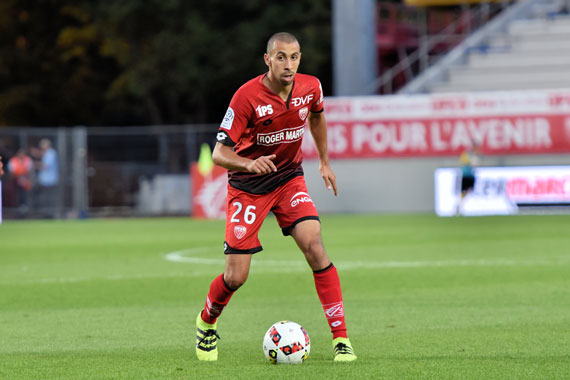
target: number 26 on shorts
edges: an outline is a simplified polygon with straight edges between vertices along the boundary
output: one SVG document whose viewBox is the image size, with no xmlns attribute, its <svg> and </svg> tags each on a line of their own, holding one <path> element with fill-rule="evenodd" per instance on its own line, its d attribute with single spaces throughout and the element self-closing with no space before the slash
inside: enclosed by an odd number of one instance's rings
<svg viewBox="0 0 570 380">
<path fill-rule="evenodd" d="M 254 224 L 256 217 L 255 212 L 256 206 L 250 205 L 245 208 L 243 215 L 243 219 L 246 224 Z M 230 222 L 235 223 L 240 223 L 241 212 L 243 208 L 242 203 L 237 201 L 232 204 L 232 206 L 236 207 L 236 211 L 232 215 Z"/>
</svg>

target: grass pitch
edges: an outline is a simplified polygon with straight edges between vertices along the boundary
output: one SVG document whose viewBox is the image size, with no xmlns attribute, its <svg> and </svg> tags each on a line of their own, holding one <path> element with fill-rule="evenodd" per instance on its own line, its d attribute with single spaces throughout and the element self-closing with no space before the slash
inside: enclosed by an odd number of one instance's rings
<svg viewBox="0 0 570 380">
<path fill-rule="evenodd" d="M 258 378 L 343 379 L 570 379 L 570 216 L 522 216 L 467 218 L 439 218 L 427 215 L 401 216 L 324 216 L 322 222 L 325 245 L 341 276 L 349 335 L 359 358 L 355 363 L 333 364 L 331 336 L 315 291 L 312 275 L 291 238 L 284 238 L 272 217 L 265 221 L 260 237 L 265 250 L 255 255 L 249 281 L 236 293 L 219 321 L 220 355 L 217 363 L 198 363 L 194 353 L 194 322 L 212 279 L 223 271 L 223 222 L 182 219 L 149 219 L 21 222 L 7 221 L 0 227 L 0 379 L 12 380 L 27 379 L 254 379 Z M 308 362 L 298 366 L 273 366 L 266 361 L 262 351 L 262 336 L 272 323 L 286 318 L 305 326 L 313 342 Z"/>
</svg>

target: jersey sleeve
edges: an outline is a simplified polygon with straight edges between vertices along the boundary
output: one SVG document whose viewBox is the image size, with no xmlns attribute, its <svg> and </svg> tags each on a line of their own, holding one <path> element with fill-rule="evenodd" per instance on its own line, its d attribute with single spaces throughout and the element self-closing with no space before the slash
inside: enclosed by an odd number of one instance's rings
<svg viewBox="0 0 570 380">
<path fill-rule="evenodd" d="M 324 100 L 322 88 L 320 81 L 316 78 L 314 78 L 315 84 L 315 95 L 313 103 L 311 108 L 311 112 L 316 113 L 318 113 L 323 112 L 324 108 Z"/>
<path fill-rule="evenodd" d="M 233 147 L 237 144 L 248 125 L 249 121 L 248 103 L 244 98 L 242 92 L 238 90 L 234 95 L 219 128 L 217 136 L 217 141 L 225 145 Z"/>
</svg>

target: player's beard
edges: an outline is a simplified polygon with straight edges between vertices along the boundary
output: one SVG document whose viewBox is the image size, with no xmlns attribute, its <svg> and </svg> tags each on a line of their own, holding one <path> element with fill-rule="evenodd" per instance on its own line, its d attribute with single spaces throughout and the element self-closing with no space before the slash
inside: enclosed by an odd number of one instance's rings
<svg viewBox="0 0 570 380">
<path fill-rule="evenodd" d="M 292 84 L 294 79 L 295 74 L 296 73 L 291 71 L 287 71 L 281 75 L 280 81 L 283 86 L 287 86 Z M 286 80 L 285 75 L 290 74 L 290 79 L 287 79 Z"/>
</svg>

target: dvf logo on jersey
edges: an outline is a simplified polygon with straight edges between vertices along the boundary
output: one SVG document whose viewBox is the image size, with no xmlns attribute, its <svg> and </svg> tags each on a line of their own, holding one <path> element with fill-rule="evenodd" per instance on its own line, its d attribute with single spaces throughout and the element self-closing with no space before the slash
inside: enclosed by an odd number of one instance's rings
<svg viewBox="0 0 570 380">
<path fill-rule="evenodd" d="M 291 103 L 296 107 L 302 105 L 308 104 L 313 98 L 315 96 L 312 94 L 310 94 L 304 97 L 299 97 L 291 99 Z"/>
<path fill-rule="evenodd" d="M 307 117 L 308 113 L 308 107 L 304 107 L 299 110 L 299 116 L 301 120 L 305 121 Z"/>
<path fill-rule="evenodd" d="M 258 107 L 256 109 L 257 113 L 259 117 L 263 117 L 267 114 L 268 115 L 274 114 L 273 113 L 272 105 L 269 104 L 264 106 L 258 105 Z"/>
<path fill-rule="evenodd" d="M 247 229 L 246 227 L 241 225 L 238 225 L 234 227 L 234 235 L 238 238 L 236 239 L 240 239 L 244 237 L 247 231 Z"/>
</svg>

